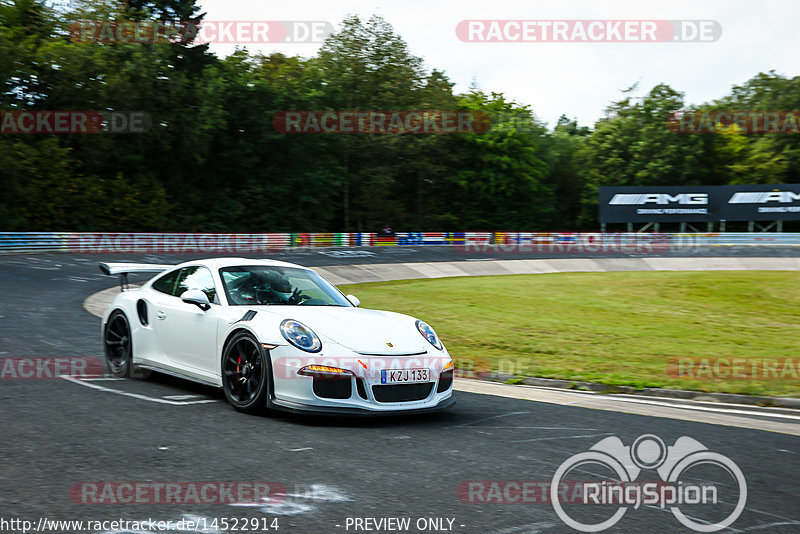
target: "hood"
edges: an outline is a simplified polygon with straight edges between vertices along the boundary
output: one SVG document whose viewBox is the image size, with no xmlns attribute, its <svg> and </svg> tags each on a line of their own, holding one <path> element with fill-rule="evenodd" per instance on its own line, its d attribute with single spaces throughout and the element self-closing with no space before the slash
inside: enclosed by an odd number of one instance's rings
<svg viewBox="0 0 800 534">
<path fill-rule="evenodd" d="M 313 330 L 321 338 L 324 347 L 325 341 L 331 341 L 357 352 L 368 354 L 389 355 L 411 354 L 423 352 L 431 348 L 429 344 L 416 329 L 414 318 L 400 314 L 388 312 L 351 307 L 321 306 L 278 306 L 267 308 L 268 313 L 298 320 Z"/>
</svg>

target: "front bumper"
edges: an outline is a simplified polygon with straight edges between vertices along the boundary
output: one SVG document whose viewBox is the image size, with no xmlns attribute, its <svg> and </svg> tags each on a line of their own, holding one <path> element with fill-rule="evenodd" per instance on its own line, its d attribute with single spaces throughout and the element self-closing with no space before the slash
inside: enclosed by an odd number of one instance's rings
<svg viewBox="0 0 800 534">
<path fill-rule="evenodd" d="M 272 393 L 270 401 L 271 407 L 289 411 L 309 413 L 332 413 L 362 415 L 421 413 L 445 409 L 454 403 L 451 371 L 442 376 L 443 364 L 451 360 L 447 351 L 430 351 L 412 355 L 367 355 L 356 353 L 345 347 L 328 343 L 321 354 L 309 354 L 290 346 L 280 346 L 270 351 L 272 374 Z M 428 369 L 430 379 L 424 382 L 408 384 L 381 384 L 381 369 Z M 332 379 L 323 379 L 298 374 L 299 369 L 312 364 L 324 365 L 348 370 L 351 374 Z"/>
</svg>

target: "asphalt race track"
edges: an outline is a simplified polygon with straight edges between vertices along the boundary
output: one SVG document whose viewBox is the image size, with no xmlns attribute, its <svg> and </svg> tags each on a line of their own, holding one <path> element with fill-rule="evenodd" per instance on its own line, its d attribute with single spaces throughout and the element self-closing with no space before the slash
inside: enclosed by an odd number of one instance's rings
<svg viewBox="0 0 800 534">
<path fill-rule="evenodd" d="M 257 532 L 272 532 L 275 518 L 281 533 L 396 532 L 520 533 L 573 532 L 547 502 L 497 502 L 515 497 L 510 481 L 549 483 L 563 461 L 614 435 L 628 446 L 643 434 L 657 434 L 668 446 L 685 435 L 735 462 L 748 482 L 744 512 L 725 532 L 800 533 L 800 513 L 793 481 L 800 479 L 800 436 L 463 392 L 456 392 L 458 403 L 448 412 L 424 416 L 361 419 L 301 417 L 276 414 L 249 416 L 234 412 L 219 391 L 157 374 L 147 381 L 122 380 L 12 379 L 0 379 L 0 532 L 22 532 L 1 522 L 16 518 L 37 522 L 42 518 L 54 520 L 206 521 L 207 528 L 174 527 L 160 532 L 244 532 L 242 518 L 258 521 Z M 99 273 L 99 261 L 148 261 L 171 264 L 191 258 L 174 256 L 86 256 L 54 255 L 0 256 L 0 358 L 101 358 L 100 321 L 81 307 L 85 297 L 116 283 Z M 135 503 L 86 504 L 86 488 L 106 482 L 159 483 L 208 482 L 271 482 L 274 497 L 256 505 Z M 316 250 L 277 254 L 275 258 L 312 266 L 342 264 L 482 259 L 436 247 L 378 247 L 361 250 Z M 604 532 L 691 532 L 667 509 L 645 504 L 627 510 L 622 520 Z M 569 504 L 577 517 L 599 521 L 610 515 L 609 509 Z M 732 479 L 700 469 L 690 480 L 730 485 Z M 698 255 L 768 255 L 747 248 L 692 252 Z M 472 481 L 490 489 L 493 481 L 508 493 L 464 492 Z M 408 530 L 392 529 L 393 523 L 372 523 L 367 519 L 410 518 Z M 736 503 L 720 500 L 718 516 L 725 517 Z M 794 249 L 775 249 L 774 255 L 799 255 Z M 133 532 L 113 527 L 83 532 Z M 586 467 L 586 480 L 604 476 Z M 501 259 L 541 257 L 529 254 L 509 255 Z"/>
</svg>

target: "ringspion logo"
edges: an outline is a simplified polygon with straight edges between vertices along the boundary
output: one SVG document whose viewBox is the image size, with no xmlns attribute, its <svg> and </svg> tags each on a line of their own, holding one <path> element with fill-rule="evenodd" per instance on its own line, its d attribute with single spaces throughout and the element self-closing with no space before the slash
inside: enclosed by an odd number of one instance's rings
<svg viewBox="0 0 800 534">
<path fill-rule="evenodd" d="M 570 527 L 581 532 L 600 532 L 617 524 L 630 509 L 637 510 L 643 505 L 668 509 L 683 526 L 699 532 L 714 532 L 724 529 L 736 521 L 744 509 L 747 498 L 747 484 L 741 469 L 728 457 L 711 451 L 697 440 L 686 436 L 679 437 L 672 446 L 666 446 L 661 438 L 652 434 L 640 435 L 630 446 L 625 446 L 620 438 L 613 436 L 602 439 L 587 451 L 571 456 L 557 468 L 550 485 L 550 502 L 559 518 Z M 560 498 L 559 490 L 573 472 L 585 475 L 586 469 L 610 471 L 612 479 L 580 483 L 582 500 L 568 509 Z M 581 511 L 587 507 L 580 505 L 593 505 L 609 512 L 582 518 Z M 661 480 L 646 481 L 636 480 L 646 471 L 655 471 Z M 697 469 L 713 470 L 697 474 Z M 597 520 L 597 515 L 609 516 L 602 520 Z M 724 480 L 716 484 L 720 474 Z"/>
</svg>

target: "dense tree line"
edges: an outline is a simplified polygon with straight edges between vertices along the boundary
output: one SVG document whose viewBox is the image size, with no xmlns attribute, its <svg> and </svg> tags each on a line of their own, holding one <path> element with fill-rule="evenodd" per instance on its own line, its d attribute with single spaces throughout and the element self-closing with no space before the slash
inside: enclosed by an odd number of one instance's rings
<svg viewBox="0 0 800 534">
<path fill-rule="evenodd" d="M 194 43 L 134 44 L 90 44 L 71 41 L 67 29 L 73 20 L 202 20 L 193 0 L 96 0 L 73 3 L 69 9 L 48 7 L 43 0 L 0 0 L 0 110 L 146 110 L 154 121 L 147 134 L 0 135 L 0 230 L 373 231 L 386 223 L 398 230 L 557 230 L 596 229 L 596 191 L 600 185 L 660 185 L 800 182 L 800 135 L 715 134 L 679 135 L 666 129 L 667 114 L 688 107 L 681 92 L 659 84 L 641 98 L 628 89 L 591 129 L 563 116 L 552 129 L 535 118 L 534 109 L 475 87 L 459 95 L 443 72 L 423 65 L 384 19 L 348 17 L 313 58 L 254 54 L 242 49 L 223 59 Z M 290 135 L 277 132 L 271 121 L 280 110 L 401 110 L 482 110 L 494 120 L 488 133 L 403 135 L 351 134 Z M 760 74 L 704 109 L 800 110 L 800 77 L 790 78 L 772 72 Z"/>
</svg>

